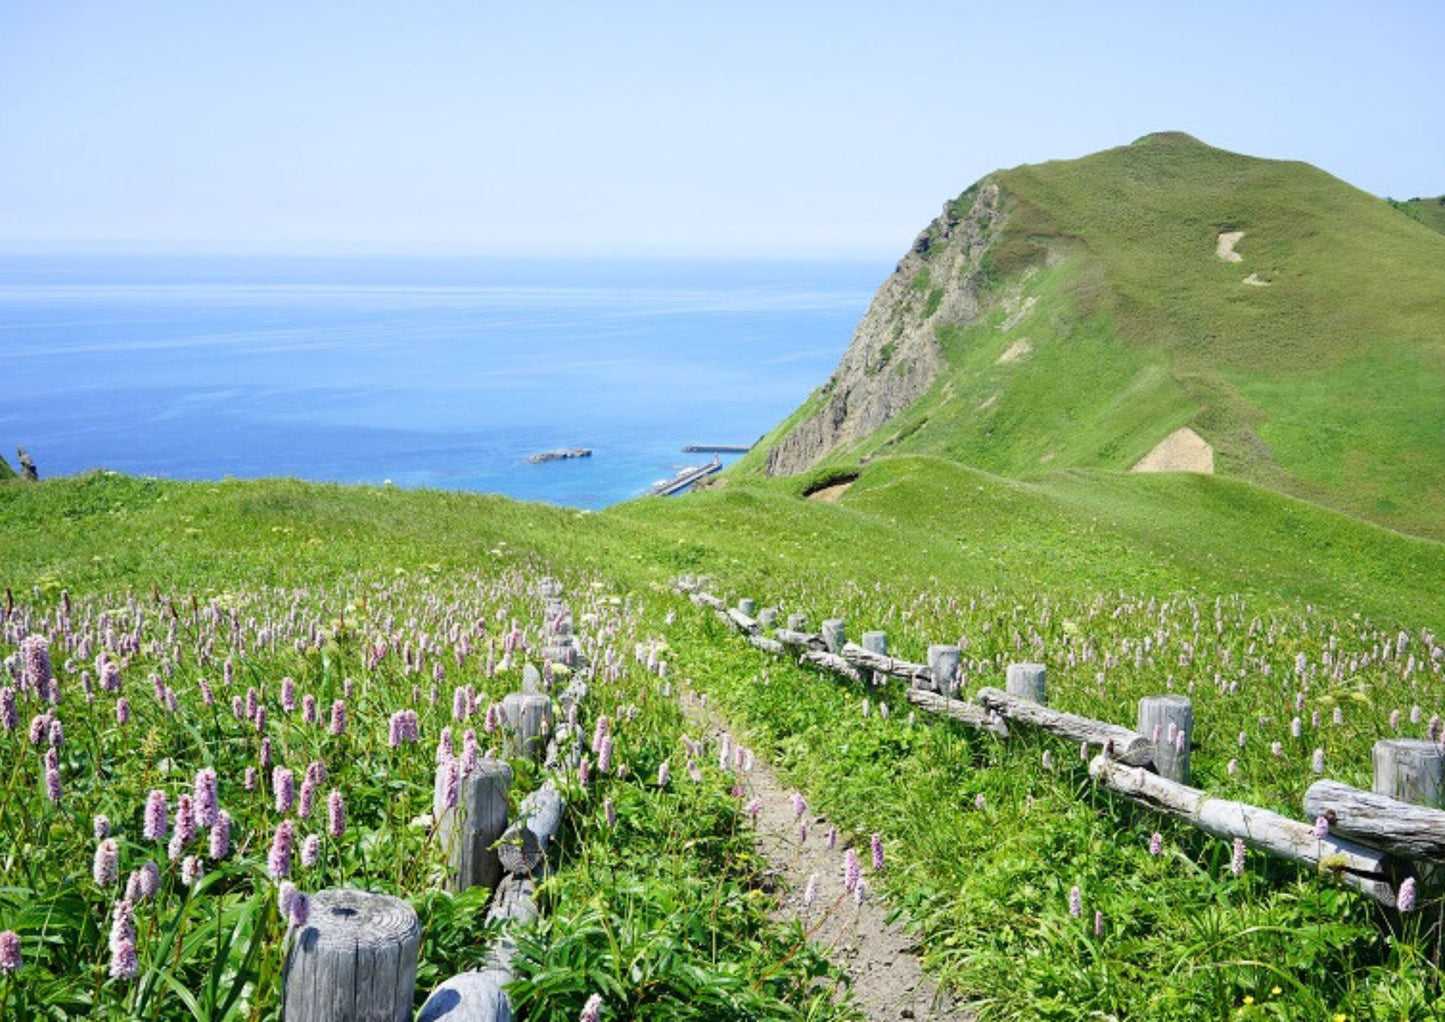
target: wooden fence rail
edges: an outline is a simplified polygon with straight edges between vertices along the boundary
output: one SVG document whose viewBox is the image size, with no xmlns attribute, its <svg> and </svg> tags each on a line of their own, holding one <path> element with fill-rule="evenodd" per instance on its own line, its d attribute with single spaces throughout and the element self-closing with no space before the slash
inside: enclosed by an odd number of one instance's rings
<svg viewBox="0 0 1445 1022">
<path fill-rule="evenodd" d="M 866 631 L 862 646 L 846 642 L 846 622 L 829 618 L 820 633 L 805 632 L 806 616 L 795 613 L 768 638 L 752 617 L 725 609 L 724 601 L 706 592 L 710 580 L 685 576 L 674 585 L 697 605 L 713 607 L 727 626 L 745 633 L 751 645 L 778 655 L 793 652 L 801 663 L 819 667 L 860 683 L 875 683 L 888 676 L 908 683 L 907 701 L 923 710 L 1008 738 L 1012 725 L 1027 725 L 1102 751 L 1089 764 L 1094 780 L 1144 805 L 1179 818 L 1215 836 L 1238 840 L 1267 853 L 1326 872 L 1388 907 L 1396 905 L 1396 882 L 1415 872 L 1426 878 L 1445 874 L 1421 862 L 1445 862 L 1445 747 L 1426 741 L 1387 739 L 1376 743 L 1374 792 L 1364 792 L 1332 780 L 1317 781 L 1304 795 L 1304 808 L 1309 817 L 1326 822 L 1322 835 L 1318 823 L 1302 822 L 1256 806 L 1211 796 L 1188 785 L 1194 720 L 1191 700 L 1173 693 L 1140 700 L 1137 730 L 1048 708 L 1045 667 L 1040 664 L 1011 664 L 1006 673 L 1006 690 L 984 686 L 971 701 L 953 698 L 959 669 L 958 646 L 931 645 L 928 665 L 888 656 L 886 634 Z"/>
</svg>

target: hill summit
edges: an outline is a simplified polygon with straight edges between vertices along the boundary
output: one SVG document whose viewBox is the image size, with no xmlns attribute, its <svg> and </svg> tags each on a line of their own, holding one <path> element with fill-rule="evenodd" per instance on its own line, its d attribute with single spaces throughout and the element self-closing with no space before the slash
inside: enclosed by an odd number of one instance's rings
<svg viewBox="0 0 1445 1022">
<path fill-rule="evenodd" d="M 887 454 L 930 454 L 1003 475 L 1026 477 L 1068 468 L 1210 471 L 1230 475 L 1418 534 L 1445 539 L 1445 238 L 1377 198 L 1305 163 L 1262 159 L 1220 150 L 1181 132 L 1162 132 L 1080 159 L 1027 165 L 990 174 L 961 193 L 919 234 L 877 293 L 835 372 L 741 467 L 774 475 L 850 466 Z"/>
</svg>

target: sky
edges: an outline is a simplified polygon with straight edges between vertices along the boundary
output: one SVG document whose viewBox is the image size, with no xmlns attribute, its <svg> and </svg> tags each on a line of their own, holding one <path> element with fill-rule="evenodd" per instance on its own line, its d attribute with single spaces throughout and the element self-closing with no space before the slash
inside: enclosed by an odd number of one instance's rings
<svg viewBox="0 0 1445 1022">
<path fill-rule="evenodd" d="M 1375 194 L 1404 197 L 1445 193 L 1445 2 L 1199 2 L 1112 3 L 726 2 L 601 3 L 267 0 L 174 3 L 3 0 L 0 4 L 0 249 L 62 250 L 874 257 L 899 253 L 948 198 L 994 168 L 1086 154 L 1160 130 L 1183 130 L 1232 151 L 1309 161 Z"/>
</svg>

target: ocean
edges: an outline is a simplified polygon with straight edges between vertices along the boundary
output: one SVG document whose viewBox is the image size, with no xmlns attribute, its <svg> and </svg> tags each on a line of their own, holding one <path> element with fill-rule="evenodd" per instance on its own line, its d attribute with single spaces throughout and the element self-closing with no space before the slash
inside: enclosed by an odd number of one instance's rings
<svg viewBox="0 0 1445 1022">
<path fill-rule="evenodd" d="M 28 447 L 43 477 L 103 468 L 134 474 L 189 479 L 277 476 L 497 493 L 567 506 L 599 508 L 640 495 L 654 482 L 711 456 L 682 453 L 687 443 L 750 444 L 795 408 L 831 372 L 889 265 L 875 262 L 218 257 L 18 256 L 0 256 L 0 447 L 11 462 L 16 445 Z M 530 465 L 530 454 L 573 445 L 595 450 L 589 458 Z"/>
</svg>

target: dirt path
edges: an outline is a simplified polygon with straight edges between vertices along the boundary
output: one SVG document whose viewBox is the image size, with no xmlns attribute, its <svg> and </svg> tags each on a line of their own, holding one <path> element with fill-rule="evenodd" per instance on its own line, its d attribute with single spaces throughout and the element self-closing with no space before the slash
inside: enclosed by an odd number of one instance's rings
<svg viewBox="0 0 1445 1022">
<path fill-rule="evenodd" d="M 804 815 L 809 833 L 802 842 L 792 800 L 794 790 L 782 784 L 768 766 L 758 759 L 750 772 L 741 774 L 750 799 L 756 798 L 761 806 L 755 825 L 757 847 L 769 863 L 768 877 L 775 882 L 779 899 L 775 917 L 801 920 L 813 940 L 851 979 L 855 1001 L 871 1022 L 903 1019 L 968 1021 L 974 1016 L 954 1003 L 922 972 L 912 939 L 900 923 L 886 923 L 887 906 L 874 890 L 869 837 L 856 840 L 839 833 L 835 849 L 828 849 L 829 822 L 810 808 Z M 682 711 L 715 747 L 725 729 L 715 714 L 692 693 L 683 692 Z M 844 860 L 850 846 L 859 854 L 866 893 L 861 907 L 844 888 Z M 812 906 L 803 904 L 810 876 L 816 874 L 818 893 Z"/>
</svg>

